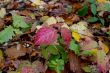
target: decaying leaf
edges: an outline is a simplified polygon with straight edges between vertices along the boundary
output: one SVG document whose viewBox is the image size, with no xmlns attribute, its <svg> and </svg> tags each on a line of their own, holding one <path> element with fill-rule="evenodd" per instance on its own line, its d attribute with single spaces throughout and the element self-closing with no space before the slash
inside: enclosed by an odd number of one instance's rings
<svg viewBox="0 0 110 73">
<path fill-rule="evenodd" d="M 20 71 L 22 73 L 45 73 L 45 72 L 47 68 L 45 64 L 44 66 L 43 63 L 39 61 L 34 61 L 32 64 L 28 61 L 22 61 L 20 64 L 18 71 Z"/>
<path fill-rule="evenodd" d="M 89 37 L 86 37 L 84 41 L 80 42 L 81 50 L 90 50 L 94 49 L 98 47 L 98 43 L 94 40 Z"/>
<path fill-rule="evenodd" d="M 72 24 L 74 25 L 70 26 L 71 31 L 74 31 L 78 33 L 81 37 L 82 38 L 84 38 L 84 36 L 90 36 L 91 37 L 92 36 L 91 32 L 86 28 L 88 27 L 87 22 L 83 21 L 81 21 L 76 24 Z"/>
<path fill-rule="evenodd" d="M 49 25 L 56 24 L 57 23 L 57 19 L 56 21 L 55 17 L 50 17 L 43 23 L 47 23 Z"/>
<path fill-rule="evenodd" d="M 42 4 L 41 3 L 41 0 L 30 0 L 33 4 L 38 5 Z"/>
<path fill-rule="evenodd" d="M 66 28 L 62 28 L 61 31 L 61 35 L 63 39 L 67 45 L 69 44 L 72 38 L 70 30 Z"/>
<path fill-rule="evenodd" d="M 5 23 L 1 18 L 0 21 L 0 29 L 4 27 L 3 26 L 5 25 Z"/>
<path fill-rule="evenodd" d="M 104 52 L 107 53 L 109 52 L 109 47 L 105 44 L 103 42 L 99 41 L 99 47 L 103 49 L 102 50 L 106 51 Z"/>
<path fill-rule="evenodd" d="M 17 58 L 21 56 L 24 56 L 26 54 L 27 50 L 28 49 L 24 47 L 20 44 L 19 43 L 17 47 L 13 47 L 6 49 L 6 55 L 11 58 Z"/>
<path fill-rule="evenodd" d="M 70 66 L 70 70 L 73 72 L 77 73 L 81 73 L 81 70 L 80 61 L 78 57 L 79 56 L 77 56 L 72 52 L 70 52 L 68 56 L 69 58 Z"/>
<path fill-rule="evenodd" d="M 4 17 L 6 14 L 6 9 L 5 8 L 1 8 L 0 11 L 0 18 L 4 18 Z"/>
<path fill-rule="evenodd" d="M 44 27 L 40 28 L 37 32 L 35 36 L 35 44 L 38 45 L 45 45 L 54 44 L 57 40 L 57 33 L 55 29 L 50 27 Z"/>
<path fill-rule="evenodd" d="M 108 69 L 109 71 L 109 66 L 108 61 L 109 63 L 108 58 L 109 57 L 107 57 L 105 52 L 102 50 L 98 50 L 97 55 L 97 61 L 99 70 L 104 73 L 107 73 Z"/>
</svg>

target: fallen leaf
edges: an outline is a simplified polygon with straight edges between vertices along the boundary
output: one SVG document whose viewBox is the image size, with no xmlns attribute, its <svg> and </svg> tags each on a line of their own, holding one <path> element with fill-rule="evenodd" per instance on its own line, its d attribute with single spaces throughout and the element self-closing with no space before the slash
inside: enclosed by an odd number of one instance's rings
<svg viewBox="0 0 110 73">
<path fill-rule="evenodd" d="M 97 2 L 102 3 L 106 2 L 106 0 L 97 0 Z"/>
<path fill-rule="evenodd" d="M 35 72 L 40 73 L 45 73 L 47 69 L 47 66 L 41 62 L 39 61 L 34 61 L 32 64 L 32 66 L 35 70 Z"/>
<path fill-rule="evenodd" d="M 56 24 L 57 23 L 57 19 L 56 21 L 55 17 L 50 17 L 43 23 L 47 23 L 49 25 Z"/>
<path fill-rule="evenodd" d="M 6 9 L 5 8 L 1 8 L 0 11 L 0 18 L 4 18 L 4 17 L 6 14 Z"/>
<path fill-rule="evenodd" d="M 105 44 L 103 42 L 99 41 L 99 47 L 103 48 L 101 49 L 104 50 L 106 54 L 109 52 L 109 47 Z"/>
<path fill-rule="evenodd" d="M 69 27 L 66 23 L 62 23 L 64 24 L 60 27 L 65 28 L 69 29 Z"/>
<path fill-rule="evenodd" d="M 38 45 L 45 45 L 54 44 L 57 40 L 57 36 L 58 38 L 56 30 L 54 28 L 50 27 L 43 27 L 41 28 L 37 31 L 37 32 L 35 36 L 35 44 Z"/>
<path fill-rule="evenodd" d="M 101 71 L 103 73 L 107 73 L 107 72 L 109 69 L 109 62 L 108 64 L 109 60 L 108 62 L 108 57 L 107 57 L 105 52 L 102 50 L 98 50 L 97 55 L 97 60 L 99 71 Z"/>
<path fill-rule="evenodd" d="M 1 31 L 1 27 L 2 29 L 5 24 L 4 20 L 0 19 L 0 29 Z"/>
<path fill-rule="evenodd" d="M 77 55 L 76 56 L 73 52 L 69 52 L 69 56 L 68 54 L 70 66 L 70 70 L 75 73 L 83 73 L 81 71 L 80 60 Z"/>
<path fill-rule="evenodd" d="M 3 59 L 3 52 L 0 48 L 0 59 Z"/>
<path fill-rule="evenodd" d="M 24 56 L 26 54 L 27 50 L 28 49 L 24 47 L 20 44 L 19 44 L 15 47 L 7 48 L 5 52 L 8 57 L 13 58 L 17 58 L 21 56 Z"/>
<path fill-rule="evenodd" d="M 61 28 L 61 35 L 66 44 L 69 45 L 72 38 L 70 30 L 66 28 Z"/>
<path fill-rule="evenodd" d="M 11 39 L 13 38 L 11 37 L 15 36 L 14 32 L 14 29 L 11 25 L 7 27 L 2 31 L 0 33 L 0 43 L 3 43 L 9 41 Z"/>
<path fill-rule="evenodd" d="M 33 7 L 35 5 L 40 5 L 41 4 L 41 0 L 29 0 L 33 3 Z"/>
<path fill-rule="evenodd" d="M 84 38 L 86 36 L 92 37 L 93 36 L 87 27 L 88 27 L 87 22 L 83 21 L 81 21 L 76 24 L 72 24 L 74 25 L 70 26 L 71 31 L 73 31 L 77 32 L 80 36 L 82 38 Z"/>
<path fill-rule="evenodd" d="M 78 42 L 79 42 L 81 38 L 79 34 L 78 33 L 73 31 L 72 33 L 72 37 Z"/>
<path fill-rule="evenodd" d="M 97 48 L 98 48 L 98 43 L 94 40 L 89 37 L 85 37 L 85 40 L 80 42 L 81 50 L 91 50 Z"/>
<path fill-rule="evenodd" d="M 79 44 L 76 43 L 75 40 L 71 40 L 69 47 L 69 49 L 75 52 L 75 54 L 79 56 L 80 54 L 80 48 Z"/>
</svg>

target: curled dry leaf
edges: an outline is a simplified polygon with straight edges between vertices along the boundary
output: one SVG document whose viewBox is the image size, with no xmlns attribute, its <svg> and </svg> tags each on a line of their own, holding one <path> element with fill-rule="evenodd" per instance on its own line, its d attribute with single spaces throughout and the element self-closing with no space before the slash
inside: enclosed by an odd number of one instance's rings
<svg viewBox="0 0 110 73">
<path fill-rule="evenodd" d="M 61 28 L 61 35 L 66 44 L 69 45 L 72 38 L 70 30 L 66 28 Z"/>
<path fill-rule="evenodd" d="M 51 27 L 44 27 L 40 28 L 37 32 L 35 36 L 35 44 L 38 45 L 46 45 L 53 44 L 57 41 L 57 37 L 58 37 L 57 33 L 55 29 Z"/>
</svg>

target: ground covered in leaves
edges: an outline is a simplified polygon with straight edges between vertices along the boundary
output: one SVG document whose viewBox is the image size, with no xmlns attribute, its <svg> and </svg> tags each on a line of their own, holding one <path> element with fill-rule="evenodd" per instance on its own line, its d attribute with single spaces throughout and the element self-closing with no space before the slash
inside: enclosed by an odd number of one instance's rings
<svg viewBox="0 0 110 73">
<path fill-rule="evenodd" d="M 108 0 L 0 0 L 0 73 L 109 73 L 110 69 L 110 1 Z"/>
</svg>

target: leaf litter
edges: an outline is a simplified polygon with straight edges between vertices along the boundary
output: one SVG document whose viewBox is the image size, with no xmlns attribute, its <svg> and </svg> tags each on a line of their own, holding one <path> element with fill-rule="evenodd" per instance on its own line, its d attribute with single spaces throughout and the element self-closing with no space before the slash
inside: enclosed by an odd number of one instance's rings
<svg viewBox="0 0 110 73">
<path fill-rule="evenodd" d="M 110 49 L 109 51 L 110 41 L 110 1 L 108 0 L 1 0 L 0 3 L 0 73 L 109 73 L 110 69 Z"/>
</svg>

